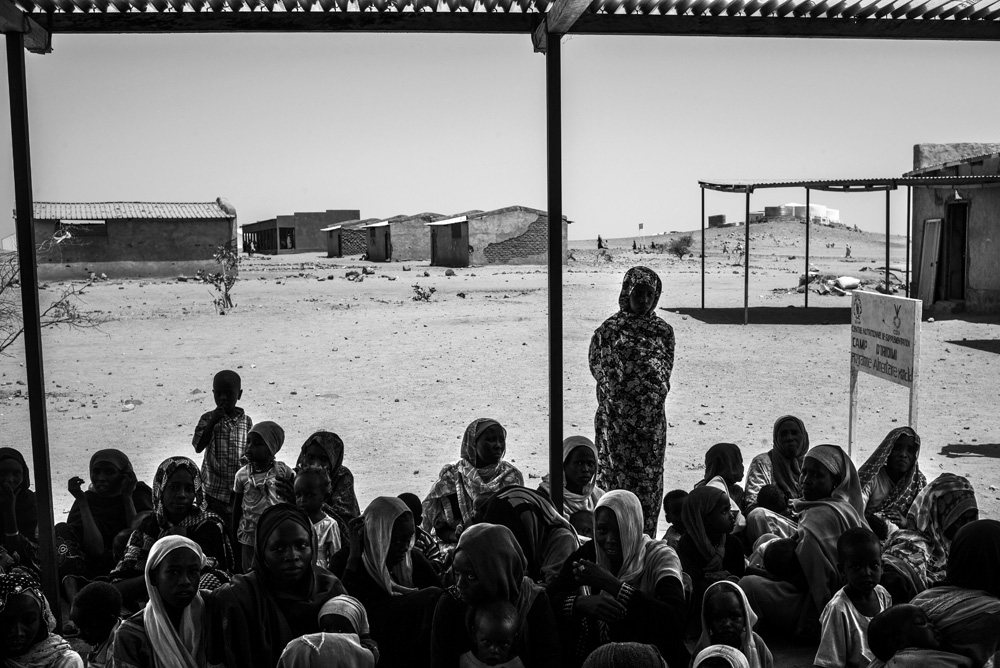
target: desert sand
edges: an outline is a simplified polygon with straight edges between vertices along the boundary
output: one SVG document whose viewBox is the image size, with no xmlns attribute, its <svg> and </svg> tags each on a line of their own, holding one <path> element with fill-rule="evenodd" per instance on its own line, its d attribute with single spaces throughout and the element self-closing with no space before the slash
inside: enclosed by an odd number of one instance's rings
<svg viewBox="0 0 1000 668">
<path fill-rule="evenodd" d="M 343 436 L 362 507 L 377 494 L 426 493 L 442 465 L 458 458 L 462 431 L 474 417 L 494 416 L 508 428 L 508 457 L 534 486 L 547 467 L 547 346 L 546 267 L 495 266 L 458 269 L 452 277 L 426 263 L 372 263 L 308 253 L 246 260 L 232 296 L 238 306 L 225 316 L 216 314 L 209 285 L 174 280 L 122 280 L 112 276 L 85 291 L 86 306 L 111 316 L 101 331 L 47 330 L 43 338 L 57 522 L 71 506 L 66 480 L 86 473 L 91 452 L 113 446 L 130 455 L 140 478 L 149 482 L 158 463 L 168 455 L 187 455 L 200 462 L 190 442 L 199 414 L 212 408 L 211 383 L 214 372 L 233 367 L 244 378 L 242 405 L 254 420 L 275 420 L 286 429 L 286 443 L 278 458 L 293 464 L 300 445 L 313 430 L 331 429 Z M 803 417 L 813 443 L 847 443 L 849 350 L 848 297 L 811 295 L 809 312 L 802 309 L 803 295 L 792 292 L 805 265 L 802 225 L 753 225 L 750 286 L 751 326 L 742 326 L 743 272 L 721 253 L 722 242 L 743 239 L 743 228 L 712 230 L 707 237 L 707 311 L 700 311 L 700 259 L 631 252 L 631 238 L 611 240 L 610 261 L 598 259 L 595 241 L 571 242 L 574 257 L 564 269 L 565 433 L 592 436 L 596 396 L 586 357 L 592 331 L 616 310 L 622 276 L 629 267 L 642 263 L 658 271 L 665 285 L 657 313 L 675 328 L 677 356 L 667 408 L 669 427 L 665 488 L 688 488 L 702 476 L 704 450 L 717 441 L 736 442 L 746 461 L 769 446 L 773 419 L 788 412 Z M 1000 495 L 997 491 L 1000 426 L 996 418 L 1000 318 L 958 317 L 923 323 L 918 430 L 924 440 L 919 462 L 929 479 L 946 470 L 970 477 L 985 517 L 998 517 Z M 813 264 L 823 273 L 873 278 L 862 269 L 884 266 L 883 236 L 838 229 L 813 228 Z M 907 423 L 907 395 L 905 389 L 862 375 L 856 462 L 860 464 L 890 428 Z M 27 453 L 30 441 L 22 346 L 17 343 L 0 362 L 0 417 L 6 443 Z M 362 267 L 375 269 L 363 282 L 347 281 L 345 272 Z M 429 302 L 413 301 L 414 285 L 437 289 Z M 903 238 L 892 237 L 893 265 L 903 266 Z M 41 292 L 43 301 L 64 286 L 53 283 Z M 852 244 L 853 258 L 844 261 L 844 243 Z"/>
</svg>

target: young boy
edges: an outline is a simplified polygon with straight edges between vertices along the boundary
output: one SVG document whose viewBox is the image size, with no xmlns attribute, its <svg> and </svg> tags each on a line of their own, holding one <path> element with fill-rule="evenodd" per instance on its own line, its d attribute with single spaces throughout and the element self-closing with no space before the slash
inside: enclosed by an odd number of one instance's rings
<svg viewBox="0 0 1000 668">
<path fill-rule="evenodd" d="M 838 570 L 847 584 L 834 595 L 821 614 L 822 631 L 820 644 L 813 663 L 821 668 L 865 668 L 874 657 L 867 644 L 867 632 L 870 620 L 892 604 L 890 594 L 879 584 L 882 568 L 880 542 L 875 534 L 867 528 L 855 527 L 844 532 L 837 542 L 838 560 Z"/>
<path fill-rule="evenodd" d="M 569 517 L 569 521 L 576 531 L 581 541 L 588 541 L 593 539 L 594 535 L 594 516 L 593 512 L 585 509 L 574 511 Z"/>
<path fill-rule="evenodd" d="M 667 542 L 670 546 L 676 550 L 679 540 L 686 532 L 681 515 L 685 499 L 687 498 L 688 492 L 680 489 L 676 489 L 669 492 L 664 496 L 663 503 L 665 518 L 671 525 L 666 531 L 662 539 Z"/>
<path fill-rule="evenodd" d="M 319 466 L 307 466 L 296 474 L 294 482 L 295 504 L 305 511 L 312 522 L 318 545 L 317 564 L 324 568 L 329 568 L 334 556 L 340 548 L 341 543 L 339 526 L 335 520 L 324 512 L 323 507 L 324 500 L 332 487 L 327 470 Z"/>
<path fill-rule="evenodd" d="M 413 516 L 414 524 L 416 528 L 415 535 L 415 547 L 422 552 L 437 570 L 443 570 L 444 566 L 445 556 L 435 538 L 421 526 L 422 520 L 422 505 L 419 498 L 415 494 L 409 493 L 403 493 L 398 496 L 407 506 Z"/>
<path fill-rule="evenodd" d="M 524 668 L 523 661 L 511 652 L 518 633 L 518 622 L 517 611 L 513 604 L 505 600 L 498 600 L 473 609 L 469 613 L 469 625 L 475 648 L 459 656 L 459 668 L 484 668 L 488 666 L 498 668 Z"/>
<path fill-rule="evenodd" d="M 250 462 L 237 471 L 234 484 L 233 518 L 238 540 L 242 549 L 242 560 L 244 571 L 249 573 L 253 561 L 257 522 L 264 510 L 283 501 L 278 491 L 278 479 L 294 480 L 294 472 L 285 463 L 276 461 L 275 456 L 283 444 L 284 432 L 280 426 L 269 420 L 253 426 L 248 433 L 245 455 Z"/>
<path fill-rule="evenodd" d="M 97 581 L 89 584 L 81 589 L 73 600 L 70 612 L 70 619 L 78 630 L 78 637 L 92 647 L 85 658 L 87 668 L 103 668 L 110 666 L 113 654 L 115 633 L 120 625 L 122 599 L 118 589 L 106 582 Z"/>
<path fill-rule="evenodd" d="M 940 633 L 920 607 L 910 604 L 893 605 L 874 617 L 868 626 L 868 638 L 870 649 L 876 659 L 871 665 L 883 664 L 895 668 L 970 668 L 973 662 L 970 658 L 957 654 L 940 651 L 941 640 Z"/>
<path fill-rule="evenodd" d="M 246 447 L 247 435 L 253 425 L 252 421 L 237 404 L 242 395 L 241 378 L 235 371 L 225 370 L 216 374 L 213 380 L 213 392 L 216 408 L 202 415 L 194 432 L 193 444 L 197 453 L 205 452 L 202 468 L 205 494 L 209 510 L 217 514 L 229 523 L 231 519 L 230 507 L 236 473 L 241 465 L 241 458 Z"/>
</svg>

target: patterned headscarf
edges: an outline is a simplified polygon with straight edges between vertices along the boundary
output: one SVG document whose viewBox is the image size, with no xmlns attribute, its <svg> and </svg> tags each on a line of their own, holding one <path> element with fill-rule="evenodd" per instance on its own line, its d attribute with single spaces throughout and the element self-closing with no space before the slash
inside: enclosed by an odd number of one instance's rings
<svg viewBox="0 0 1000 668">
<path fill-rule="evenodd" d="M 253 425 L 248 434 L 256 433 L 260 436 L 269 450 L 272 456 L 276 454 L 282 447 L 284 440 L 284 430 L 276 423 L 272 421 L 264 421 Z"/>
<path fill-rule="evenodd" d="M 0 576 L 0 613 L 6 608 L 11 597 L 22 595 L 26 595 L 36 600 L 40 608 L 42 620 L 38 634 L 27 652 L 17 657 L 10 657 L 3 663 L 13 668 L 47 668 L 52 665 L 63 655 L 70 654 L 78 657 L 69 644 L 61 637 L 52 633 L 56 626 L 56 621 L 49 604 L 38 583 L 31 577 L 16 571 Z"/>
<path fill-rule="evenodd" d="M 614 490 L 605 494 L 597 505 L 597 509 L 607 508 L 615 514 L 618 523 L 623 560 L 622 565 L 616 574 L 619 579 L 649 596 L 653 596 L 657 583 L 664 577 L 671 576 L 683 583 L 680 563 L 675 551 L 664 542 L 654 540 L 643 532 L 643 519 L 641 503 L 634 493 L 626 490 Z M 595 540 L 597 564 L 614 573 L 610 558 Z"/>
<path fill-rule="evenodd" d="M 682 513 L 683 523 L 687 533 L 693 541 L 698 552 L 708 562 L 705 567 L 706 572 L 722 571 L 726 538 L 724 535 L 720 544 L 714 544 L 706 533 L 704 518 L 724 503 L 729 508 L 730 500 L 726 492 L 711 486 L 702 486 L 692 490 L 683 502 Z"/>
<path fill-rule="evenodd" d="M 752 629 L 759 620 L 749 603 L 745 593 L 737 584 L 727 580 L 721 580 L 711 584 L 705 591 L 701 610 L 702 622 L 702 633 L 693 651 L 696 656 L 704 649 L 712 645 L 706 613 L 707 608 L 706 604 L 710 597 L 719 595 L 723 592 L 734 594 L 739 602 L 743 612 L 744 629 L 741 647 L 739 648 L 749 664 L 749 668 L 762 668 L 755 635 Z"/>
<path fill-rule="evenodd" d="M 358 599 L 346 594 L 342 594 L 334 597 L 327 601 L 321 608 L 316 620 L 320 623 L 325 615 L 339 615 L 349 620 L 358 635 L 368 635 L 370 630 L 367 613 L 363 605 Z"/>
<path fill-rule="evenodd" d="M 893 487 L 876 510 L 887 519 L 898 525 L 902 523 L 916 496 L 927 483 L 916 459 L 911 468 Z M 859 469 L 860 484 L 863 489 L 878 475 L 885 465 L 898 440 L 904 436 L 912 437 L 917 451 L 916 456 L 919 457 L 920 438 L 912 428 L 905 426 L 891 430 L 872 454 Z"/>
<path fill-rule="evenodd" d="M 978 508 L 974 490 L 970 482 L 965 478 L 952 473 L 944 473 L 923 488 L 916 497 L 907 514 L 905 527 L 919 532 L 929 540 L 931 570 L 941 573 L 945 567 L 952 542 L 944 535 L 949 527 L 966 511 Z"/>
<path fill-rule="evenodd" d="M 801 497 L 800 479 L 802 464 L 809 447 L 809 438 L 804 423 L 797 417 L 790 415 L 783 415 L 776 420 L 773 427 L 772 442 L 772 449 L 768 452 L 771 463 L 773 484 L 783 491 L 788 500 Z M 785 452 L 777 439 L 780 425 L 786 421 L 791 421 L 797 424 L 801 432 L 801 443 L 795 452 Z"/>
<path fill-rule="evenodd" d="M 411 536 L 406 554 L 402 561 L 390 569 L 385 562 L 390 546 L 393 528 L 397 519 L 405 514 L 412 514 L 404 502 L 396 497 L 381 496 L 374 499 L 364 511 L 364 551 L 362 560 L 368 574 L 387 594 L 398 596 L 415 591 L 412 578 L 413 566 L 410 552 L 415 542 L 415 535 Z"/>
<path fill-rule="evenodd" d="M 175 526 L 193 527 L 201 524 L 204 520 L 202 516 L 207 510 L 208 504 L 203 489 L 203 481 L 200 470 L 192 460 L 186 457 L 172 457 L 163 461 L 159 466 L 154 476 L 152 487 L 152 502 L 155 516 L 162 529 L 168 529 L 175 525 L 166 518 L 162 498 L 164 489 L 171 476 L 179 470 L 187 470 L 191 475 L 194 488 L 194 500 L 190 512 Z"/>
<path fill-rule="evenodd" d="M 477 451 L 476 444 L 479 437 L 490 428 L 494 426 L 498 427 L 502 434 L 501 438 L 504 443 L 504 448 L 501 460 L 505 452 L 507 431 L 495 420 L 487 418 L 479 418 L 471 423 L 467 428 L 464 434 L 461 449 L 461 456 L 463 460 L 483 471 L 488 468 L 499 466 L 499 461 L 497 464 L 480 467 L 477 461 Z M 489 477 L 487 473 L 480 473 L 485 480 Z"/>
<path fill-rule="evenodd" d="M 321 430 L 314 433 L 308 437 L 301 447 L 299 456 L 296 465 L 297 470 L 304 465 L 305 452 L 309 446 L 316 445 L 323 449 L 330 464 L 330 471 L 331 475 L 335 475 L 342 465 L 344 457 L 345 449 L 343 440 L 335 433 Z"/>
<path fill-rule="evenodd" d="M 171 552 L 181 549 L 192 550 L 204 567 L 205 557 L 200 546 L 186 537 L 171 535 L 158 540 L 150 550 L 145 569 L 145 580 L 148 599 L 144 611 L 143 622 L 153 655 L 156 668 L 169 666 L 173 668 L 197 668 L 205 665 L 206 633 L 205 605 L 200 593 L 196 590 L 195 597 L 183 612 L 179 628 L 175 628 L 164 605 L 158 589 L 152 582 L 152 573 Z"/>
<path fill-rule="evenodd" d="M 729 664 L 730 668 L 749 668 L 749 664 L 746 656 L 741 651 L 726 645 L 711 645 L 700 651 L 693 660 L 692 668 L 697 668 L 706 660 L 712 658 L 720 658 L 724 660 Z"/>
<path fill-rule="evenodd" d="M 662 291 L 662 282 L 658 275 L 652 270 L 643 266 L 637 266 L 629 269 L 626 273 L 619 298 L 619 306 L 622 313 L 641 317 L 655 314 L 655 310 Z M 653 290 L 654 296 L 650 310 L 644 313 L 633 313 L 631 309 L 630 298 L 633 291 L 638 285 L 644 285 Z"/>
</svg>

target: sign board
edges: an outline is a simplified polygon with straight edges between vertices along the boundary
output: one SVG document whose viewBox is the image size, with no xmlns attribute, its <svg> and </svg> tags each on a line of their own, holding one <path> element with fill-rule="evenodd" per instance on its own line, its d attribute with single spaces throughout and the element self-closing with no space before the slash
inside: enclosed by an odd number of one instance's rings
<svg viewBox="0 0 1000 668">
<path fill-rule="evenodd" d="M 851 315 L 850 380 L 850 396 L 848 454 L 852 452 L 857 412 L 857 380 L 860 371 L 907 388 L 910 392 L 909 425 L 915 429 L 917 420 L 920 337 L 920 328 L 922 316 L 922 301 L 858 290 L 853 292 Z"/>
<path fill-rule="evenodd" d="M 644 225 L 643 223 L 639 223 L 638 226 L 638 227 L 641 231 L 644 227 Z"/>
</svg>

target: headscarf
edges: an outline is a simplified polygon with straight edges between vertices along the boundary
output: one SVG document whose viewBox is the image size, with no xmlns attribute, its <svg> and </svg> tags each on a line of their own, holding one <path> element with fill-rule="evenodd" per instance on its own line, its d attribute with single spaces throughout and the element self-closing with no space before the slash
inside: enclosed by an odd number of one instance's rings
<svg viewBox="0 0 1000 668">
<path fill-rule="evenodd" d="M 354 488 L 354 480 L 353 475 L 349 469 L 343 465 L 345 446 L 343 440 L 335 433 L 321 430 L 314 433 L 307 438 L 301 447 L 296 464 L 296 470 L 301 470 L 304 465 L 305 450 L 312 445 L 316 445 L 323 449 L 330 464 L 330 492 L 326 497 L 325 501 L 328 507 L 324 510 L 329 514 L 338 516 L 345 522 L 360 515 L 360 510 Z"/>
<path fill-rule="evenodd" d="M 696 656 L 693 662 L 692 668 L 697 668 L 706 660 L 712 658 L 720 658 L 724 660 L 729 664 L 731 668 L 749 668 L 748 660 L 744 653 L 727 645 L 710 645 L 699 652 Z"/>
<path fill-rule="evenodd" d="M 389 569 L 386 564 L 386 559 L 390 546 L 393 527 L 396 520 L 405 514 L 413 515 L 403 501 L 395 497 L 382 496 L 374 499 L 363 512 L 365 537 L 364 542 L 363 563 L 367 572 L 378 585 L 387 593 L 393 596 L 400 596 L 417 590 L 413 584 L 413 569 L 411 553 L 416 537 L 411 536 L 405 556 L 401 562 Z"/>
<path fill-rule="evenodd" d="M 37 507 L 34 492 L 30 490 L 30 474 L 25 460 L 22 454 L 15 449 L 3 446 L 0 450 L 0 461 L 10 459 L 19 463 L 22 470 L 22 482 L 15 490 L 16 507 L 15 513 L 19 534 L 34 539 L 37 526 Z M 0 517 L 0 528 L 6 532 L 2 517 Z"/>
<path fill-rule="evenodd" d="M 322 430 L 314 433 L 307 438 L 301 447 L 299 456 L 296 464 L 296 468 L 302 468 L 306 449 L 312 445 L 316 445 L 322 448 L 326 454 L 327 458 L 330 463 L 330 471 L 331 475 L 336 473 L 343 463 L 345 448 L 343 440 L 335 433 Z"/>
<path fill-rule="evenodd" d="M 1000 522 L 993 520 L 977 520 L 962 527 L 957 533 L 952 544 L 947 564 L 947 584 L 964 588 L 984 591 L 994 597 L 1000 598 L 1000 535 Z"/>
<path fill-rule="evenodd" d="M 658 275 L 652 270 L 643 266 L 636 266 L 631 268 L 626 272 L 619 298 L 619 305 L 621 312 L 634 316 L 645 317 L 655 314 L 655 309 L 662 292 L 662 283 Z M 640 285 L 646 286 L 653 290 L 654 296 L 650 310 L 643 313 L 633 313 L 631 309 L 630 298 L 633 291 Z"/>
<path fill-rule="evenodd" d="M 713 543 L 707 534 L 704 522 L 705 516 L 714 511 L 719 505 L 724 504 L 729 507 L 730 501 L 726 492 L 710 486 L 704 486 L 693 489 L 685 499 L 682 509 L 682 517 L 685 528 L 699 553 L 707 562 L 704 568 L 705 572 L 714 572 L 723 570 L 723 561 L 725 553 L 726 536 L 722 536 L 720 544 Z"/>
<path fill-rule="evenodd" d="M 794 504 L 795 510 L 800 513 L 805 510 L 818 504 L 832 505 L 831 501 L 841 509 L 842 513 L 850 514 L 850 511 L 864 519 L 864 504 L 862 499 L 860 482 L 856 468 L 850 458 L 838 445 L 824 444 L 811 448 L 804 457 L 813 459 L 821 464 L 833 475 L 840 478 L 840 482 L 833 490 L 830 498 L 816 501 L 797 500 Z M 862 525 L 867 526 L 866 522 Z"/>
<path fill-rule="evenodd" d="M 133 467 L 127 455 L 121 451 L 116 449 L 105 449 L 95 452 L 91 458 L 89 468 L 92 476 L 95 465 L 99 463 L 108 463 L 114 466 L 120 472 L 134 473 Z"/>
<path fill-rule="evenodd" d="M 196 596 L 183 611 L 179 630 L 175 628 L 169 617 L 157 587 L 152 582 L 151 574 L 171 552 L 186 548 L 195 553 L 204 567 L 205 557 L 199 545 L 186 537 L 172 535 L 159 539 L 150 550 L 145 569 L 145 580 L 148 599 L 144 610 L 143 621 L 156 667 L 200 668 L 206 666 L 205 605 L 195 582 Z"/>
<path fill-rule="evenodd" d="M 440 472 L 439 479 L 433 486 L 423 502 L 423 523 L 426 530 L 431 531 L 442 516 L 451 526 L 466 525 L 474 518 L 476 501 L 481 497 L 490 495 L 508 486 L 524 484 L 523 476 L 515 467 L 501 458 L 498 463 L 477 467 L 476 442 L 479 436 L 492 426 L 500 427 L 506 444 L 506 430 L 494 419 L 480 418 L 473 421 L 465 430 L 462 442 L 459 461 L 445 466 Z M 456 494 L 461 517 L 455 517 L 450 503 L 446 498 L 452 494 Z"/>
<path fill-rule="evenodd" d="M 597 470 L 591 481 L 585 485 L 579 494 L 569 491 L 565 484 L 565 477 L 563 487 L 563 515 L 567 518 L 575 512 L 584 511 L 593 512 L 597 502 L 605 492 L 596 485 Z M 589 449 L 594 454 L 595 462 L 598 458 L 598 451 L 596 446 L 588 437 L 576 435 L 565 438 L 563 444 L 563 461 L 564 467 L 574 449 L 582 447 Z M 551 496 L 549 474 L 544 474 L 539 489 Z"/>
<path fill-rule="evenodd" d="M 705 473 L 702 483 L 718 476 L 726 480 L 728 485 L 731 473 L 743 460 L 742 453 L 737 445 L 730 443 L 717 443 L 707 450 L 705 456 Z M 732 481 L 732 485 L 738 485 L 741 480 Z"/>
<path fill-rule="evenodd" d="M 761 662 L 755 635 L 753 629 L 758 619 L 749 603 L 745 593 L 737 584 L 727 580 L 721 580 L 711 584 L 705 592 L 701 609 L 702 625 L 701 635 L 693 651 L 697 655 L 702 650 L 712 645 L 709 633 L 709 621 L 706 617 L 706 603 L 710 595 L 715 595 L 723 591 L 734 594 L 737 598 L 743 611 L 744 629 L 740 650 L 751 668 L 761 668 Z"/>
<path fill-rule="evenodd" d="M 299 507 L 289 503 L 283 502 L 265 509 L 259 518 L 254 549 L 253 570 L 263 582 L 270 585 L 273 579 L 267 567 L 264 554 L 268 538 L 285 521 L 290 520 L 304 528 L 310 537 L 312 550 L 312 559 L 311 564 L 315 566 L 318 549 L 317 538 L 311 521 L 306 513 Z"/>
<path fill-rule="evenodd" d="M 48 602 L 37 582 L 26 574 L 16 571 L 0 575 L 0 613 L 6 608 L 10 597 L 24 594 L 34 598 L 40 606 L 42 622 L 38 634 L 25 654 L 7 659 L 3 664 L 12 668 L 47 668 L 60 658 L 69 654 L 78 660 L 70 666 L 83 666 L 82 661 L 67 641 L 58 635 L 52 633 L 56 626 L 56 621 Z"/>
<path fill-rule="evenodd" d="M 522 627 L 535 600 L 542 588 L 534 584 L 526 574 L 526 559 L 513 533 L 505 526 L 483 523 L 474 525 L 462 533 L 455 551 L 456 557 L 459 552 L 464 552 L 472 563 L 489 600 L 504 600 L 513 603 L 518 612 L 518 630 Z"/>
<path fill-rule="evenodd" d="M 131 572 L 138 569 L 143 557 L 148 554 L 158 539 L 175 526 L 196 530 L 207 524 L 215 524 L 224 538 L 227 534 L 225 524 L 219 516 L 207 510 L 207 499 L 204 493 L 201 471 L 193 461 L 186 457 L 172 457 L 162 461 L 153 477 L 152 493 L 153 514 L 147 517 L 130 536 L 123 558 L 116 567 L 112 575 L 118 574 L 125 577 L 131 576 Z M 191 474 L 194 488 L 194 500 L 189 513 L 177 523 L 172 523 L 166 516 L 163 505 L 163 491 L 171 476 L 182 468 Z M 233 561 L 231 550 L 228 540 L 223 540 L 225 552 L 221 559 L 226 563 L 215 563 L 216 559 L 208 559 L 208 565 L 213 567 L 217 565 L 224 570 L 231 570 Z"/>
<path fill-rule="evenodd" d="M 347 594 L 342 594 L 329 599 L 321 608 L 316 620 L 320 622 L 325 615 L 340 615 L 349 620 L 359 635 L 366 635 L 370 633 L 370 629 L 366 610 L 359 600 Z"/>
<path fill-rule="evenodd" d="M 911 468 L 892 488 L 876 510 L 887 519 L 898 525 L 902 523 L 917 494 L 926 484 L 926 480 L 920 469 L 916 457 Z M 881 472 L 898 440 L 904 436 L 910 436 L 913 440 L 919 457 L 920 437 L 912 428 L 905 426 L 892 429 L 860 468 L 858 473 L 862 490 Z"/>
<path fill-rule="evenodd" d="M 549 538 L 555 529 L 564 529 L 577 538 L 574 550 L 580 546 L 575 530 L 566 518 L 558 513 L 550 501 L 536 491 L 520 486 L 512 486 L 495 493 L 484 506 L 478 516 L 483 522 L 505 526 L 512 531 L 526 559 L 529 578 L 539 582 L 542 578 L 541 570 Z"/>
<path fill-rule="evenodd" d="M 633 642 L 612 642 L 601 645 L 592 652 L 583 663 L 582 668 L 667 668 L 668 665 L 655 645 L 642 644 Z"/>
<path fill-rule="evenodd" d="M 626 490 L 614 490 L 605 494 L 597 505 L 597 509 L 606 507 L 614 513 L 618 522 L 623 559 L 622 565 L 615 576 L 648 596 L 654 596 L 657 583 L 664 577 L 673 577 L 683 585 L 682 569 L 675 551 L 662 541 L 654 540 L 643 532 L 643 518 L 641 505 L 635 494 Z M 613 572 L 610 558 L 595 540 L 597 564 Z"/>
<path fill-rule="evenodd" d="M 805 455 L 809 448 L 809 438 L 804 423 L 797 417 L 790 415 L 785 415 L 778 418 L 774 423 L 772 437 L 772 447 L 768 454 L 771 462 L 772 470 L 772 483 L 782 490 L 788 499 L 795 499 L 801 496 L 800 476 Z M 778 440 L 778 433 L 780 425 L 786 421 L 791 421 L 797 424 L 801 432 L 801 441 L 799 447 L 793 452 L 786 452 L 782 450 Z"/>
<path fill-rule="evenodd" d="M 330 633 L 313 633 L 296 638 L 289 642 L 283 651 L 276 668 L 375 668 L 375 659 L 373 653 L 361 645 L 358 634 Z"/>
<path fill-rule="evenodd" d="M 264 421 L 253 425 L 248 434 L 256 433 L 260 436 L 269 450 L 272 456 L 276 454 L 282 447 L 284 440 L 284 430 L 276 423 L 272 421 Z"/>
</svg>

